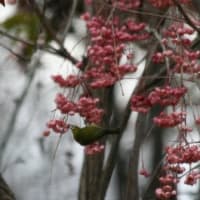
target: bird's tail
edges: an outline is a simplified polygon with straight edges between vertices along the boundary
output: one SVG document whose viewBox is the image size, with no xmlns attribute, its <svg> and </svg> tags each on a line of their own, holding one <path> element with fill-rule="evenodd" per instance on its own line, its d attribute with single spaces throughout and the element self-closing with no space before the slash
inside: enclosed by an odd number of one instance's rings
<svg viewBox="0 0 200 200">
<path fill-rule="evenodd" d="M 112 128 L 114 129 L 109 129 L 105 130 L 106 132 L 106 134 L 119 134 L 120 132 L 120 128 L 114 128 L 116 129 Z"/>
</svg>

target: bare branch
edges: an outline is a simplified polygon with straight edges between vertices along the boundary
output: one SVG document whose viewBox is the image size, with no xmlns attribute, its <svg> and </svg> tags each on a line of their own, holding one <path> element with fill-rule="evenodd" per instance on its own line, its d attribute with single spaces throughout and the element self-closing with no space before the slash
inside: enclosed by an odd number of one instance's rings
<svg viewBox="0 0 200 200">
<path fill-rule="evenodd" d="M 73 0 L 73 5 L 72 3 L 71 11 L 68 17 L 67 23 L 65 27 L 64 32 L 62 35 L 61 41 L 63 42 L 66 36 L 69 31 L 72 21 L 73 18 L 75 13 L 78 2 L 78 0 Z"/>
<path fill-rule="evenodd" d="M 15 52 L 10 48 L 1 43 L 0 42 L 0 46 L 3 48 L 7 50 L 12 54 L 21 60 L 26 62 L 30 60 L 29 59 L 24 57 L 21 55 Z"/>
<path fill-rule="evenodd" d="M 23 39 L 10 34 L 5 31 L 4 31 L 0 29 L 0 34 L 12 40 L 23 43 L 24 44 L 29 46 L 33 46 L 33 47 L 36 45 L 28 41 L 23 40 Z"/>
<path fill-rule="evenodd" d="M 7 32 L 0 29 L 0 34 L 3 35 L 3 36 L 15 41 L 20 42 L 28 46 L 30 46 L 34 48 L 37 46 L 38 49 L 45 51 L 52 54 L 55 54 L 62 57 L 66 58 L 66 53 L 59 49 L 57 49 L 48 44 L 43 46 L 44 45 L 39 45 L 32 43 L 29 41 L 28 41 L 21 39 L 23 38 L 17 37 L 8 33 Z M 75 58 L 71 57 L 70 53 L 69 55 L 69 58 L 73 60 L 73 62 L 75 62 Z M 7 49 L 6 46 L 5 48 Z"/>
<path fill-rule="evenodd" d="M 157 13 L 146 10 L 138 11 L 140 10 L 135 10 L 127 9 L 123 8 L 123 10 L 118 8 L 117 6 L 115 9 L 123 13 L 127 13 L 137 15 L 142 15 L 149 16 L 157 18 L 163 18 L 167 20 L 170 20 L 180 22 L 184 22 L 184 18 L 179 18 L 164 14 L 165 13 Z M 112 8 L 112 6 L 107 3 L 104 3 L 107 7 Z"/>
</svg>

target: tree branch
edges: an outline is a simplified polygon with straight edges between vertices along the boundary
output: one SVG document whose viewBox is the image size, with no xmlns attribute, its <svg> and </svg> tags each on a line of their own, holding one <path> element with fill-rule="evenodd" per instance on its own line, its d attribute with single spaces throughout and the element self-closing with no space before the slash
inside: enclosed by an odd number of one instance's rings
<svg viewBox="0 0 200 200">
<path fill-rule="evenodd" d="M 121 123 L 120 128 L 120 132 L 115 139 L 114 137 L 113 139 L 111 148 L 107 161 L 106 160 L 106 165 L 104 168 L 101 179 L 100 190 L 99 195 L 100 193 L 98 200 L 102 200 L 105 196 L 110 180 L 111 179 L 114 168 L 117 161 L 118 152 L 119 148 L 120 141 L 126 127 L 131 113 L 130 107 L 131 99 L 130 99 L 128 103 L 124 112 L 125 113 L 123 117 L 123 121 Z"/>
<path fill-rule="evenodd" d="M 19 54 L 15 52 L 10 48 L 1 43 L 0 42 L 0 46 L 5 49 L 18 58 L 23 61 L 28 62 L 29 60 L 30 59 L 26 58 Z"/>
<path fill-rule="evenodd" d="M 35 1 L 36 0 L 28 0 L 28 1 L 30 5 L 31 6 L 32 6 L 35 12 L 39 18 L 44 28 L 48 34 L 52 37 L 55 42 L 59 45 L 60 49 L 55 52 L 59 53 L 59 55 L 63 55 L 64 56 L 74 64 L 75 64 L 79 61 L 71 55 L 66 49 L 61 41 L 57 38 L 56 33 L 52 30 L 50 25 L 48 23 L 44 15 L 43 14 Z"/>
<path fill-rule="evenodd" d="M 77 3 L 78 5 L 78 0 L 73 0 L 73 5 L 72 3 L 71 11 L 68 17 L 67 23 L 65 27 L 64 31 L 62 35 L 61 41 L 63 42 L 66 36 L 69 31 L 70 27 L 72 23 L 72 20 L 76 11 Z"/>
<path fill-rule="evenodd" d="M 66 58 L 66 54 L 62 51 L 59 49 L 57 49 L 48 44 L 46 45 L 45 46 L 32 43 L 29 41 L 23 40 L 22 38 L 18 37 L 15 36 L 8 33 L 7 32 L 0 29 L 0 34 L 4 36 L 5 37 L 9 38 L 11 40 L 15 41 L 20 42 L 28 46 L 30 46 L 34 48 L 36 47 L 41 50 L 45 51 L 52 54 L 55 54 L 62 57 Z M 76 58 L 71 58 L 75 61 L 74 62 L 76 61 L 74 59 Z"/>
</svg>

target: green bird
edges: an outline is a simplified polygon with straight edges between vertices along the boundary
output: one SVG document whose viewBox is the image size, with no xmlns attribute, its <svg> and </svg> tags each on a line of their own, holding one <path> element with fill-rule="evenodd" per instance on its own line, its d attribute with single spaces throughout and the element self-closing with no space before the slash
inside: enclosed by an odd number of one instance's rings
<svg viewBox="0 0 200 200">
<path fill-rule="evenodd" d="M 73 135 L 74 139 L 80 144 L 85 146 L 86 145 L 92 144 L 93 142 L 97 141 L 103 137 L 103 136 L 113 134 L 119 134 L 120 130 L 119 128 L 113 129 L 109 129 L 103 128 L 95 125 L 91 125 L 83 128 L 81 128 L 77 126 L 71 126 L 71 128 Z"/>
</svg>

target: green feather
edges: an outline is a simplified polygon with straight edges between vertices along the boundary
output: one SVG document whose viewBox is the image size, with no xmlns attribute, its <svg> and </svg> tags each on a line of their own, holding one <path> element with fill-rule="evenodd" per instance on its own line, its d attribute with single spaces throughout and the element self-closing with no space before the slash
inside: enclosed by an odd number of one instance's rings
<svg viewBox="0 0 200 200">
<path fill-rule="evenodd" d="M 86 145 L 91 144 L 96 141 L 97 141 L 103 137 L 103 136 L 111 134 L 117 134 L 119 133 L 119 129 L 108 129 L 93 125 L 92 125 L 81 128 L 77 126 L 71 126 L 72 131 L 74 139 L 80 144 L 82 145 Z"/>
</svg>

